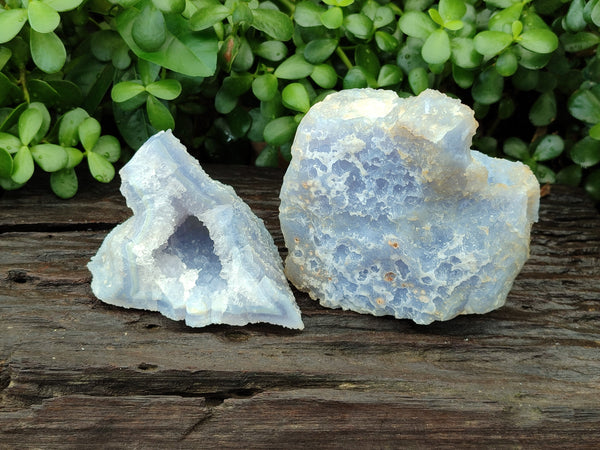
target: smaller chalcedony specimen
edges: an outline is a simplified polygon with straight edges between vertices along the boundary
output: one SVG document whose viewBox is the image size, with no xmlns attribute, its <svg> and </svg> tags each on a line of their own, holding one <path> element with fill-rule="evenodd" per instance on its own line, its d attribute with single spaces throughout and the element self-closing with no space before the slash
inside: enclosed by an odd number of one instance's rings
<svg viewBox="0 0 600 450">
<path fill-rule="evenodd" d="M 105 302 L 119 306 L 157 311 L 172 319 L 185 321 L 188 325 L 198 327 L 221 323 L 236 325 L 259 322 L 268 322 L 291 328 L 303 328 L 300 312 L 284 275 L 282 262 L 272 238 L 263 223 L 235 193 L 232 188 L 210 178 L 180 142 L 170 132 L 161 132 L 149 139 L 120 171 L 122 181 L 121 190 L 133 212 L 133 216 L 110 232 L 88 266 L 92 274 L 92 290 L 97 297 Z"/>
<path fill-rule="evenodd" d="M 492 158 L 469 148 L 477 125 L 472 110 L 458 101 L 430 89 L 414 98 L 400 99 L 394 92 L 369 89 L 352 89 L 333 94 L 313 106 L 300 123 L 292 149 L 292 161 L 286 173 L 281 191 L 280 222 L 289 253 L 286 260 L 286 275 L 293 284 L 327 307 L 339 307 L 363 313 L 409 318 L 421 324 L 450 319 L 460 314 L 488 312 L 503 305 L 517 275 L 528 257 L 531 224 L 538 219 L 539 185 L 529 168 L 521 163 Z"/>
</svg>

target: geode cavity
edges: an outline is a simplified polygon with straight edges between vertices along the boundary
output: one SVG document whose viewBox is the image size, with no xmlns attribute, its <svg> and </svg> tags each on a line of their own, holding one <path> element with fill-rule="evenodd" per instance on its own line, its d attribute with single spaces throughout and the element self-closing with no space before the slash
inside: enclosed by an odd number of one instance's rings
<svg viewBox="0 0 600 450">
<path fill-rule="evenodd" d="M 232 188 L 210 178 L 170 131 L 158 133 L 146 142 L 120 172 L 122 181 L 121 190 L 133 212 L 133 216 L 110 232 L 88 266 L 92 274 L 92 290 L 97 297 L 105 302 L 119 306 L 157 311 L 172 319 L 185 321 L 188 325 L 197 327 L 221 323 L 236 325 L 259 322 L 268 322 L 291 328 L 303 328 L 300 311 L 285 278 L 281 259 L 272 238 L 263 223 L 235 193 Z"/>
<path fill-rule="evenodd" d="M 450 319 L 460 314 L 488 312 L 503 305 L 515 278 L 528 257 L 531 224 L 536 221 L 539 202 L 539 184 L 529 168 L 521 163 L 492 158 L 469 148 L 477 125 L 471 110 L 459 101 L 429 89 L 417 97 L 401 99 L 393 92 L 368 89 L 354 89 L 332 94 L 312 108 L 300 123 L 292 149 L 292 160 L 285 176 L 281 192 L 280 220 L 288 252 L 285 268 L 286 276 L 296 287 L 328 307 L 339 307 L 359 312 L 407 318 L 421 324 Z"/>
</svg>

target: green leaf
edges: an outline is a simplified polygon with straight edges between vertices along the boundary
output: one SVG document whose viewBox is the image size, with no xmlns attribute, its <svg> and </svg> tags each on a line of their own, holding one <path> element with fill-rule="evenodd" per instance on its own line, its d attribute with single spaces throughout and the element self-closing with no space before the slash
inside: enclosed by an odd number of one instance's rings
<svg viewBox="0 0 600 450">
<path fill-rule="evenodd" d="M 146 91 L 158 98 L 165 100 L 172 100 L 176 98 L 181 94 L 182 88 L 181 84 L 178 80 L 172 79 L 163 79 L 151 83 L 146 86 Z"/>
<path fill-rule="evenodd" d="M 174 129 L 175 125 L 174 119 L 169 110 L 165 105 L 153 96 L 149 95 L 147 99 L 146 107 L 150 123 L 156 130 L 163 130 Z"/>
<path fill-rule="evenodd" d="M 518 21 L 521 16 L 523 6 L 523 2 L 518 2 L 493 14 L 490 18 L 488 24 L 489 30 L 508 33 L 512 33 L 512 24 L 517 21 Z"/>
<path fill-rule="evenodd" d="M 29 23 L 34 30 L 40 33 L 49 33 L 55 30 L 58 26 L 60 22 L 60 15 L 52 8 L 45 3 L 37 0 L 30 0 L 27 9 Z"/>
<path fill-rule="evenodd" d="M 544 161 L 553 159 L 559 156 L 563 151 L 565 146 L 563 140 L 560 136 L 556 135 L 546 135 L 540 140 L 537 145 L 533 154 L 533 158 L 537 161 Z"/>
<path fill-rule="evenodd" d="M 365 88 L 368 87 L 368 78 L 366 73 L 364 69 L 358 66 L 354 66 L 348 71 L 343 80 L 343 89 Z"/>
<path fill-rule="evenodd" d="M 399 41 L 395 37 L 384 31 L 379 30 L 375 32 L 375 40 L 378 48 L 385 52 L 392 52 L 397 49 L 399 45 Z"/>
<path fill-rule="evenodd" d="M 63 147 L 67 155 L 68 159 L 67 163 L 65 168 L 73 168 L 80 164 L 83 158 L 84 154 L 79 149 L 71 147 Z"/>
<path fill-rule="evenodd" d="M 544 54 L 551 53 L 558 47 L 558 37 L 551 31 L 547 29 L 535 29 L 521 33 L 518 39 L 518 43 L 526 49 L 536 53 L 540 53 Z"/>
<path fill-rule="evenodd" d="M 471 87 L 474 81 L 474 72 L 466 69 L 464 69 L 453 63 L 452 70 L 452 75 L 454 80 L 458 86 L 464 89 Z"/>
<path fill-rule="evenodd" d="M 474 36 L 474 46 L 477 51 L 484 56 L 489 58 L 498 54 L 501 52 L 512 43 L 513 39 L 510 34 L 498 31 L 483 31 Z"/>
<path fill-rule="evenodd" d="M 111 91 L 111 97 L 114 102 L 121 103 L 125 102 L 142 93 L 146 91 L 146 89 L 139 80 L 134 81 L 126 81 L 118 83 L 114 85 Z"/>
<path fill-rule="evenodd" d="M 555 183 L 556 179 L 556 175 L 554 171 L 548 167 L 542 164 L 535 164 L 533 171 L 540 184 L 551 183 Z"/>
<path fill-rule="evenodd" d="M 30 49 L 32 58 L 37 67 L 47 73 L 55 73 L 61 70 L 65 63 L 66 59 L 66 50 L 60 38 L 54 33 L 40 33 L 32 29 L 30 32 Z"/>
<path fill-rule="evenodd" d="M 586 123 L 593 124 L 600 122 L 600 98 L 593 91 L 585 89 L 576 91 L 568 100 L 568 108 L 571 115 L 576 118 Z"/>
<path fill-rule="evenodd" d="M 386 26 L 390 24 L 395 21 L 395 16 L 394 12 L 391 7 L 387 5 L 383 5 L 378 7 L 376 11 L 375 16 L 371 18 L 373 22 L 373 26 L 378 29 Z"/>
<path fill-rule="evenodd" d="M 231 113 L 226 116 L 226 122 L 229 127 L 232 134 L 234 138 L 238 139 L 244 137 L 251 127 L 251 123 L 252 119 L 246 108 L 242 106 L 237 106 Z M 260 139 L 262 140 L 262 136 Z"/>
<path fill-rule="evenodd" d="M 35 162 L 46 172 L 54 172 L 63 168 L 67 165 L 68 160 L 68 156 L 63 147 L 53 144 L 40 144 L 30 147 L 31 154 Z"/>
<path fill-rule="evenodd" d="M 89 171 L 96 180 L 103 183 L 108 183 L 113 179 L 115 174 L 115 170 L 112 164 L 105 158 L 99 154 L 92 152 L 88 152 L 87 155 Z"/>
<path fill-rule="evenodd" d="M 29 104 L 28 109 L 35 109 L 41 113 L 42 117 L 42 123 L 38 131 L 30 142 L 31 143 L 37 143 L 41 141 L 45 136 L 50 128 L 51 120 L 50 114 L 48 110 L 44 104 L 39 102 L 33 102 Z"/>
<path fill-rule="evenodd" d="M 278 146 L 283 144 L 292 140 L 294 136 L 297 127 L 297 123 L 294 117 L 290 116 L 283 116 L 272 120 L 266 125 L 263 134 L 265 141 L 272 146 Z"/>
<path fill-rule="evenodd" d="M 193 31 L 200 31 L 212 27 L 215 23 L 220 22 L 232 14 L 232 11 L 226 6 L 219 4 L 216 4 L 198 9 L 190 18 L 190 26 Z"/>
<path fill-rule="evenodd" d="M 269 119 L 262 115 L 260 108 L 254 108 L 249 111 L 249 113 L 251 120 L 251 124 L 247 134 L 248 139 L 253 142 L 262 142 L 264 139 L 263 135 L 264 129 Z"/>
<path fill-rule="evenodd" d="M 509 49 L 511 48 L 507 49 L 498 56 L 495 67 L 497 72 L 504 77 L 509 77 L 515 74 L 518 69 L 518 60 L 514 52 Z"/>
<path fill-rule="evenodd" d="M 76 8 L 82 4 L 84 0 L 44 0 L 44 2 L 55 10 L 59 12 L 63 12 L 72 10 Z"/>
<path fill-rule="evenodd" d="M 18 183 L 14 182 L 11 178 L 4 178 L 0 177 L 0 187 L 5 190 L 9 191 L 14 190 L 21 188 L 24 184 L 25 183 Z"/>
<path fill-rule="evenodd" d="M 595 125 L 590 129 L 589 134 L 590 137 L 596 140 L 600 140 L 600 123 L 599 123 Z"/>
<path fill-rule="evenodd" d="M 258 156 L 255 161 L 255 165 L 258 167 L 278 167 L 279 159 L 279 152 L 277 148 L 271 145 L 267 145 L 261 152 Z"/>
<path fill-rule="evenodd" d="M 79 139 L 87 153 L 91 152 L 93 148 L 96 144 L 100 136 L 101 131 L 101 127 L 99 122 L 95 119 L 91 117 L 87 117 L 79 124 L 78 131 Z"/>
<path fill-rule="evenodd" d="M 328 29 L 337 29 L 341 27 L 344 22 L 344 16 L 341 8 L 337 7 L 333 7 L 323 12 L 320 16 L 321 23 Z"/>
<path fill-rule="evenodd" d="M 277 78 L 272 74 L 266 74 L 258 76 L 252 83 L 252 90 L 256 98 L 262 101 L 267 101 L 272 99 L 276 95 L 278 88 L 278 82 Z"/>
<path fill-rule="evenodd" d="M 306 0 L 297 4 L 294 11 L 294 21 L 303 27 L 314 27 L 322 25 L 321 18 L 321 13 L 323 13 L 324 9 L 318 5 L 311 1 L 306 1 Z"/>
<path fill-rule="evenodd" d="M 583 13 L 584 8 L 586 1 L 584 0 L 572 0 L 567 13 L 564 19 L 564 25 L 566 26 L 566 30 L 572 32 L 578 32 L 583 30 L 586 26 L 586 22 Z"/>
<path fill-rule="evenodd" d="M 452 20 L 456 20 L 460 19 L 465 15 L 467 10 L 465 2 L 461 0 L 440 0 L 438 10 L 441 16 L 445 22 Z"/>
<path fill-rule="evenodd" d="M 146 5 L 133 21 L 131 31 L 131 35 L 136 45 L 144 52 L 156 52 L 165 44 L 167 36 L 166 24 L 163 13 L 156 8 L 151 3 Z"/>
<path fill-rule="evenodd" d="M 387 64 L 382 66 L 377 79 L 377 83 L 379 87 L 385 87 L 394 85 L 402 82 L 403 77 L 403 73 L 400 67 L 396 65 L 392 64 Z"/>
<path fill-rule="evenodd" d="M 29 108 L 23 112 L 19 118 L 18 124 L 19 136 L 22 144 L 26 146 L 29 145 L 43 125 L 44 118 L 42 113 L 35 108 Z"/>
<path fill-rule="evenodd" d="M 227 114 L 231 112 L 237 106 L 239 94 L 229 91 L 222 86 L 217 92 L 215 98 L 215 108 L 219 113 L 223 114 Z"/>
<path fill-rule="evenodd" d="M 272 38 L 277 40 L 284 41 L 290 40 L 294 32 L 294 26 L 292 20 L 288 15 L 276 10 L 258 8 L 253 10 L 252 9 L 253 18 L 252 27 L 253 27 L 265 33 Z"/>
<path fill-rule="evenodd" d="M 121 153 L 121 149 L 119 141 L 116 137 L 109 135 L 100 136 L 96 144 L 93 148 L 92 151 L 101 155 L 108 161 L 112 163 L 116 162 L 119 158 Z"/>
<path fill-rule="evenodd" d="M 23 184 L 27 182 L 30 179 L 34 172 L 34 164 L 32 156 L 29 148 L 24 145 L 18 151 L 15 155 L 13 159 L 13 170 L 11 175 L 11 179 L 16 183 Z"/>
<path fill-rule="evenodd" d="M 514 47 L 515 53 L 519 61 L 519 65 L 528 69 L 538 70 L 546 66 L 550 60 L 553 54 L 546 54 L 538 53 L 528 50 L 520 45 Z"/>
<path fill-rule="evenodd" d="M 556 183 L 566 185 L 573 186 L 577 186 L 580 184 L 582 176 L 582 170 L 580 166 L 575 163 L 560 170 L 556 175 Z"/>
<path fill-rule="evenodd" d="M 356 14 L 351 14 L 345 17 L 344 21 L 344 25 L 347 31 L 351 33 L 355 36 L 360 39 L 369 39 L 372 35 L 374 31 L 373 23 L 370 18 L 363 14 L 358 13 Z"/>
<path fill-rule="evenodd" d="M 590 174 L 587 178 L 585 182 L 584 187 L 587 192 L 590 196 L 596 200 L 600 200 L 600 170 L 596 170 Z"/>
<path fill-rule="evenodd" d="M 364 44 L 356 45 L 355 52 L 355 63 L 367 72 L 370 77 L 375 78 L 378 74 L 381 66 L 380 65 L 377 53 L 369 46 Z"/>
<path fill-rule="evenodd" d="M 160 65 L 151 62 L 143 59 L 138 59 L 137 65 L 139 76 L 143 84 L 146 86 L 155 81 L 160 73 L 161 67 Z"/>
<path fill-rule="evenodd" d="M 425 13 L 418 11 L 406 11 L 399 20 L 399 27 L 404 34 L 424 40 L 437 28 L 434 22 Z"/>
<path fill-rule="evenodd" d="M 0 132 L 0 149 L 5 149 L 8 153 L 13 154 L 17 152 L 23 144 L 21 143 L 20 139 L 10 133 Z"/>
<path fill-rule="evenodd" d="M 557 112 L 557 105 L 554 93 L 552 91 L 541 94 L 532 106 L 529 112 L 529 118 L 532 124 L 539 127 L 548 125 L 555 120 Z"/>
<path fill-rule="evenodd" d="M 165 43 L 158 52 L 147 52 L 141 49 L 134 41 L 132 35 L 133 22 L 139 13 L 133 8 L 125 11 L 118 16 L 116 20 L 117 29 L 131 50 L 140 58 L 150 61 L 175 72 L 192 77 L 197 76 L 206 77 L 211 76 L 215 73 L 218 47 L 216 38 L 211 34 L 193 32 L 189 27 L 189 21 L 179 15 L 170 15 L 165 19 L 168 31 Z"/>
<path fill-rule="evenodd" d="M 311 41 L 306 45 L 304 49 L 303 54 L 306 60 L 310 63 L 315 64 L 319 64 L 325 61 L 330 57 L 337 47 L 338 41 L 335 39 L 316 39 Z"/>
<path fill-rule="evenodd" d="M 520 139 L 515 137 L 510 137 L 504 142 L 503 147 L 503 152 L 507 155 L 512 157 L 518 160 L 523 161 L 529 158 L 529 150 L 527 144 Z"/>
<path fill-rule="evenodd" d="M 25 111 L 30 106 L 25 102 L 19 105 L 15 108 L 11 110 L 9 114 L 0 122 L 0 132 L 4 132 L 9 130 L 17 123 L 19 118 L 23 111 Z"/>
<path fill-rule="evenodd" d="M 445 62 L 449 59 L 451 54 L 450 41 L 449 37 L 446 31 L 442 29 L 438 29 L 431 33 L 424 43 L 421 54 L 425 61 L 430 64 L 441 64 Z"/>
<path fill-rule="evenodd" d="M 433 21 L 442 28 L 444 25 L 444 20 L 441 16 L 438 10 L 434 9 L 428 9 L 428 14 Z"/>
<path fill-rule="evenodd" d="M 500 100 L 503 91 L 504 83 L 503 77 L 497 73 L 497 71 L 492 67 L 490 67 L 479 74 L 475 80 L 471 92 L 474 100 L 479 103 L 485 105 L 490 105 Z"/>
<path fill-rule="evenodd" d="M 479 67 L 483 57 L 475 50 L 474 41 L 471 39 L 458 37 L 451 40 L 451 57 L 454 64 L 464 69 L 471 69 Z"/>
<path fill-rule="evenodd" d="M 259 44 L 254 50 L 255 54 L 267 60 L 276 62 L 282 60 L 287 54 L 287 49 L 286 45 L 282 42 L 278 41 L 264 41 Z"/>
<path fill-rule="evenodd" d="M 594 139 L 588 136 L 586 136 L 574 145 L 570 152 L 570 156 L 573 161 L 580 166 L 586 168 L 596 165 L 600 160 L 600 141 Z"/>
<path fill-rule="evenodd" d="M 78 187 L 78 180 L 75 171 L 71 168 L 66 168 L 52 173 L 50 177 L 50 186 L 55 195 L 62 199 L 70 199 L 77 193 Z"/>
<path fill-rule="evenodd" d="M 253 14 L 250 8 L 247 3 L 243 2 L 239 2 L 234 8 L 231 20 L 234 25 L 238 25 L 242 24 L 245 25 L 249 25 L 253 23 Z"/>
<path fill-rule="evenodd" d="M 426 70 L 422 67 L 416 67 L 409 72 L 408 77 L 410 87 L 414 94 L 417 95 L 429 87 L 429 83 L 428 76 Z"/>
<path fill-rule="evenodd" d="M 337 74 L 334 68 L 327 64 L 322 64 L 314 67 L 314 68 L 310 76 L 313 81 L 319 86 L 324 89 L 330 89 L 334 87 L 337 83 Z"/>
<path fill-rule="evenodd" d="M 165 13 L 173 13 L 180 14 L 185 10 L 186 6 L 186 0 L 152 0 L 153 5 L 160 10 Z"/>
<path fill-rule="evenodd" d="M 0 44 L 6 43 L 12 40 L 21 30 L 27 21 L 28 15 L 27 10 L 22 8 L 4 10 L 0 15 Z"/>
<path fill-rule="evenodd" d="M 291 83 L 284 88 L 282 92 L 282 102 L 285 107 L 297 111 L 305 113 L 310 109 L 310 99 L 306 88 L 300 83 Z"/>
<path fill-rule="evenodd" d="M 8 151 L 1 147 L 0 148 L 0 178 L 10 178 L 12 173 L 13 167 L 13 160 L 11 155 Z"/>
<path fill-rule="evenodd" d="M 295 54 L 284 61 L 278 66 L 274 73 L 275 76 L 280 79 L 286 79 L 293 80 L 305 78 L 311 74 L 313 69 L 313 65 L 307 62 L 301 54 Z"/>
<path fill-rule="evenodd" d="M 593 47 L 600 43 L 600 36 L 590 32 L 581 31 L 575 34 L 564 33 L 560 36 L 560 40 L 566 52 L 579 52 Z"/>
</svg>

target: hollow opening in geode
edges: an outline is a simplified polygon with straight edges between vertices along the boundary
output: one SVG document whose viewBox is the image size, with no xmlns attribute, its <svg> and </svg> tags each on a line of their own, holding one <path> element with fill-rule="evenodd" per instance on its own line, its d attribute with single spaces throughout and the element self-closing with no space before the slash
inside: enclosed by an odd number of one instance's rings
<svg viewBox="0 0 600 450">
<path fill-rule="evenodd" d="M 199 275 L 196 284 L 209 282 L 215 278 L 219 277 L 222 268 L 221 261 L 214 251 L 214 243 L 210 236 L 209 229 L 196 217 L 190 214 L 175 230 L 175 231 L 168 240 L 167 244 L 163 251 L 166 255 L 174 255 L 185 265 L 187 269 L 198 269 Z"/>
</svg>

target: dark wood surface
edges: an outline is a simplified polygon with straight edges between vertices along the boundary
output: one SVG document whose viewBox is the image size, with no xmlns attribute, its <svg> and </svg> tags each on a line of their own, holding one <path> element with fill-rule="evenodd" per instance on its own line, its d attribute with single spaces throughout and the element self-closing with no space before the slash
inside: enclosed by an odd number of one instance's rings
<svg viewBox="0 0 600 450">
<path fill-rule="evenodd" d="M 0 448 L 328 448 L 481 447 L 508 448 L 597 448 L 600 443 L 600 214 L 580 190 L 556 186 L 542 199 L 539 222 L 533 227 L 531 256 L 515 283 L 504 307 L 487 315 L 462 317 L 422 327 L 409 321 L 322 308 L 303 294 L 295 292 L 307 328 L 297 332 L 270 325 L 189 327 L 152 312 L 122 309 L 105 304 L 93 297 L 86 265 L 110 229 L 130 216 L 116 182 L 107 185 L 89 184 L 71 201 L 57 200 L 44 185 L 3 194 L 0 201 Z M 277 217 L 281 171 L 217 166 L 208 170 L 215 178 L 230 184 L 266 223 L 283 255 L 285 251 Z"/>
</svg>

